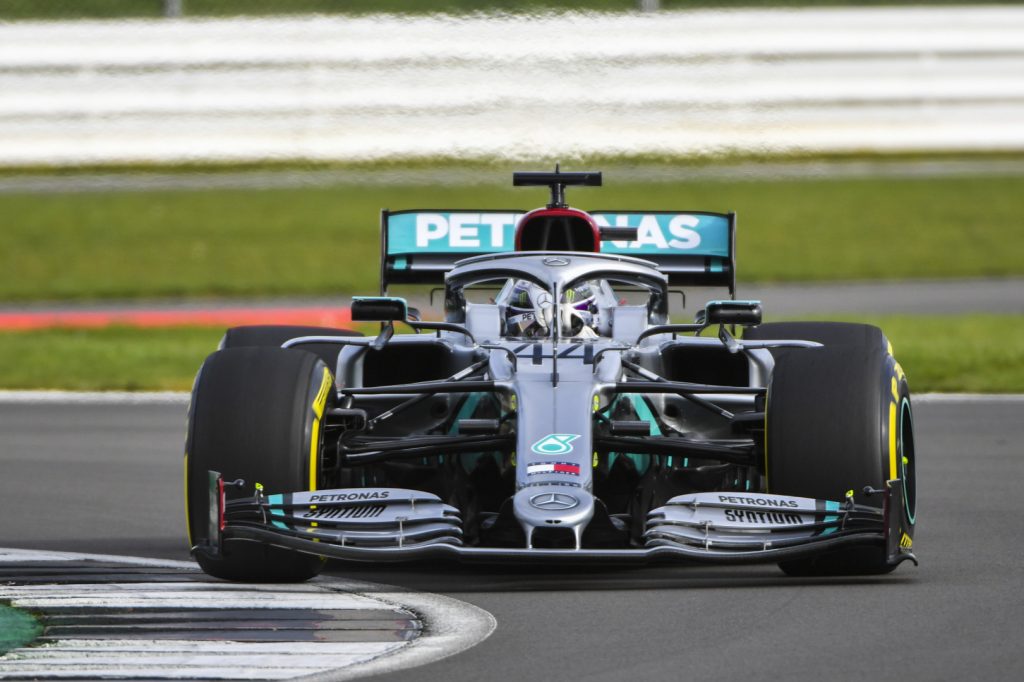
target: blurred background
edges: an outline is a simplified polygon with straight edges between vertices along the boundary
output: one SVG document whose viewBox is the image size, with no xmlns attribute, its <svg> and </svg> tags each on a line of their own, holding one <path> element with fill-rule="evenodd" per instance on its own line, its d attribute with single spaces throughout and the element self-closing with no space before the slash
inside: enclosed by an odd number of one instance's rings
<svg viewBox="0 0 1024 682">
<path fill-rule="evenodd" d="M 0 0 L 0 388 L 187 389 L 198 366 L 229 324 L 272 322 L 345 325 L 348 296 L 377 292 L 380 208 L 532 208 L 545 202 L 544 190 L 511 188 L 513 169 L 604 170 L 605 188 L 573 191 L 569 201 L 583 209 L 737 210 L 740 296 L 764 298 L 767 319 L 849 319 L 882 325 L 917 391 L 1024 391 L 1024 4 L 925 2 L 585 0 L 574 2 L 427 0 Z M 681 319 L 702 305 L 703 293 L 692 291 Z"/>
</svg>

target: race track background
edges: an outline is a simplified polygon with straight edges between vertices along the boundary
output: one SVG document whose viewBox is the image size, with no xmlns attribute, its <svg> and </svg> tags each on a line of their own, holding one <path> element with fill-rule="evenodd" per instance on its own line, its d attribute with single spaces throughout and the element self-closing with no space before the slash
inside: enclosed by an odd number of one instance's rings
<svg viewBox="0 0 1024 682">
<path fill-rule="evenodd" d="M 395 567 L 331 565 L 330 574 L 456 597 L 491 612 L 499 623 L 494 635 L 467 653 L 418 669 L 417 680 L 545 679 L 555 674 L 596 680 L 697 678 L 795 680 L 870 678 L 880 680 L 1013 678 L 1020 665 L 1019 614 L 1024 603 L 1020 549 L 1024 536 L 1017 522 L 1017 487 L 1024 472 L 1019 415 L 1024 398 L 922 399 L 915 407 L 919 457 L 919 526 L 914 543 L 922 566 L 905 566 L 882 578 L 798 580 L 786 578 L 773 566 L 722 569 L 666 566 L 629 570 L 571 570 L 462 568 L 454 565 Z M 170 404 L 1 404 L 0 494 L 5 512 L 0 518 L 0 546 L 92 551 L 187 560 L 180 486 L 184 404 L 172 395 Z"/>
</svg>

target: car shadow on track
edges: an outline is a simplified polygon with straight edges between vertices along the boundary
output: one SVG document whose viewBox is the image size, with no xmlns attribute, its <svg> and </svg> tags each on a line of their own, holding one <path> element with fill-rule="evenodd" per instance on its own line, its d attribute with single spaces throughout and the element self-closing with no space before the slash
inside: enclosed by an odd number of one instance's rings
<svg viewBox="0 0 1024 682">
<path fill-rule="evenodd" d="M 890 575 L 816 578 L 798 578 L 787 576 L 774 565 L 708 567 L 704 566 L 670 565 L 631 567 L 500 566 L 484 565 L 467 566 L 454 563 L 399 565 L 390 566 L 351 564 L 334 561 L 328 565 L 324 575 L 385 584 L 409 590 L 446 593 L 576 591 L 601 591 L 624 590 L 793 587 L 807 585 L 902 585 L 916 577 L 914 567 L 902 567 Z"/>
</svg>

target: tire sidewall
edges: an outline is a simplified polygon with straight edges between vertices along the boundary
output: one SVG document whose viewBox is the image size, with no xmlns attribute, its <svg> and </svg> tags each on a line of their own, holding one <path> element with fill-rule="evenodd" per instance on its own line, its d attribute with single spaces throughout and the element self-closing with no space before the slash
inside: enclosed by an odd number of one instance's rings
<svg viewBox="0 0 1024 682">
<path fill-rule="evenodd" d="M 227 482 L 243 478 L 244 488 L 227 492 L 228 499 L 253 495 L 256 483 L 262 484 L 267 494 L 286 493 L 319 488 L 322 443 L 322 417 L 333 401 L 333 376 L 323 361 L 309 353 L 284 349 L 251 347 L 217 351 L 208 358 L 198 372 L 189 408 L 186 453 L 186 505 L 190 543 L 201 546 L 208 538 L 208 470 L 219 471 Z M 316 574 L 322 561 L 316 557 L 247 542 L 226 543 L 219 558 L 199 549 L 195 556 L 206 573 L 230 579 L 304 580 Z"/>
</svg>

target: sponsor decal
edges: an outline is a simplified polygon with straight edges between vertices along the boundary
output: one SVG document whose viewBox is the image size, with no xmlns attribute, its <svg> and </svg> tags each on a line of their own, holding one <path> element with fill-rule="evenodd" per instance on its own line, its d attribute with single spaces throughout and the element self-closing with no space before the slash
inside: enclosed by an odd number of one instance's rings
<svg viewBox="0 0 1024 682">
<path fill-rule="evenodd" d="M 694 215 L 608 214 L 594 214 L 595 222 L 602 227 L 637 227 L 637 241 L 612 241 L 611 245 L 616 248 L 603 250 L 625 252 L 638 250 L 651 251 L 664 251 L 695 250 L 701 245 L 702 237 L 696 229 L 700 226 L 700 217 Z"/>
<path fill-rule="evenodd" d="M 360 501 L 367 500 L 381 500 L 389 498 L 389 491 L 369 491 L 365 492 L 338 493 L 322 494 L 313 494 L 309 496 L 308 503 L 325 502 Z"/>
<path fill-rule="evenodd" d="M 726 495 L 718 495 L 719 502 L 730 504 L 771 507 L 799 508 L 799 503 L 795 500 L 779 498 L 753 497 Z"/>
<path fill-rule="evenodd" d="M 366 505 L 347 507 L 312 508 L 307 512 L 302 515 L 302 518 L 309 519 L 366 519 L 379 517 L 385 510 L 388 506 L 381 504 L 377 505 Z"/>
<path fill-rule="evenodd" d="M 740 510 L 726 509 L 724 512 L 725 519 L 730 522 L 764 525 L 799 525 L 805 523 L 805 519 L 801 515 L 789 512 L 774 511 Z"/>
<path fill-rule="evenodd" d="M 535 442 L 530 449 L 534 452 L 543 455 L 561 455 L 570 453 L 573 449 L 572 442 L 581 437 L 579 434 L 550 434 Z"/>
<path fill-rule="evenodd" d="M 911 537 L 904 531 L 901 536 L 899 544 L 901 548 L 909 550 L 912 549 L 913 541 Z"/>
<path fill-rule="evenodd" d="M 582 468 L 578 464 L 559 462 L 551 463 L 533 463 L 527 464 L 527 474 L 530 475 L 552 473 L 574 475 L 578 476 Z"/>
<path fill-rule="evenodd" d="M 388 247 L 389 253 L 446 252 L 494 252 L 511 251 L 514 247 L 514 227 L 521 213 L 425 212 L 390 215 L 388 221 L 389 232 Z"/>
<path fill-rule="evenodd" d="M 548 492 L 536 494 L 529 499 L 531 506 L 544 511 L 564 511 L 575 508 L 579 505 L 579 501 L 575 496 L 564 493 L 555 493 Z"/>
<path fill-rule="evenodd" d="M 450 253 L 467 252 L 504 252 L 513 250 L 515 225 L 522 213 L 472 212 L 414 212 L 388 216 L 388 255 L 430 252 Z M 631 227 L 637 228 L 637 239 L 632 241 L 612 241 L 602 244 L 602 252 L 639 255 L 663 253 L 729 257 L 729 221 L 725 216 L 678 213 L 639 213 L 591 213 L 598 226 Z"/>
</svg>

